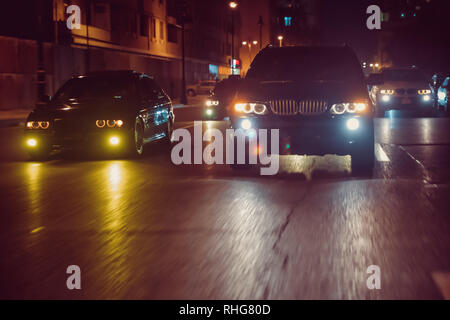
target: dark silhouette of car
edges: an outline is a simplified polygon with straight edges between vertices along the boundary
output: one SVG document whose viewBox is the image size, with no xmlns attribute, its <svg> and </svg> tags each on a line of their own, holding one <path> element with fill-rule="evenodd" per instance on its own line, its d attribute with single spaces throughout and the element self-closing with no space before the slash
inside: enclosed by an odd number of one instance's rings
<svg viewBox="0 0 450 320">
<path fill-rule="evenodd" d="M 37 108 L 31 112 L 26 121 L 25 134 L 27 151 L 32 159 L 39 160 L 46 159 L 54 149 L 79 149 L 84 150 L 91 149 L 105 153 L 129 155 L 143 155 L 146 143 L 162 139 L 165 143 L 170 144 L 171 135 L 174 119 L 173 109 L 170 99 L 158 85 L 153 78 L 145 74 L 128 71 L 105 71 L 91 73 L 75 77 L 66 82 L 44 106 Z"/>
<path fill-rule="evenodd" d="M 368 81 L 372 86 L 370 90 L 370 96 L 375 106 L 376 112 L 379 117 L 384 117 L 386 112 L 392 110 L 399 110 L 426 116 L 433 115 L 435 102 L 431 86 L 426 76 L 422 71 L 415 68 L 387 68 L 382 70 L 379 74 L 371 74 Z"/>
<path fill-rule="evenodd" d="M 324 155 L 326 154 L 351 155 L 353 170 L 364 172 L 372 169 L 374 165 L 374 139 L 373 106 L 369 98 L 365 78 L 358 60 L 353 50 L 347 46 L 337 47 L 269 47 L 260 51 L 253 61 L 240 87 L 230 112 L 232 128 L 247 130 L 252 129 L 279 129 L 280 141 L 279 154 L 290 154 Z M 239 168 L 235 159 L 234 168 Z"/>
<path fill-rule="evenodd" d="M 232 75 L 226 79 L 219 81 L 213 90 L 212 90 L 211 94 L 206 102 L 206 106 L 205 113 L 207 119 L 221 120 L 228 116 L 227 111 L 229 109 L 229 105 L 233 102 L 234 97 L 239 87 L 241 80 L 240 76 Z"/>
</svg>

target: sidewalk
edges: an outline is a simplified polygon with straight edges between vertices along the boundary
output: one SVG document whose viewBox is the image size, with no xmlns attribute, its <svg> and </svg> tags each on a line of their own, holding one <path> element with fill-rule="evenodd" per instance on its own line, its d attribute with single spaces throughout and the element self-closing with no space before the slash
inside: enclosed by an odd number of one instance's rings
<svg viewBox="0 0 450 320">
<path fill-rule="evenodd" d="M 24 125 L 25 122 L 28 115 L 31 111 L 31 109 L 12 109 L 8 110 L 0 110 L 0 128 L 11 127 L 22 125 Z"/>
</svg>

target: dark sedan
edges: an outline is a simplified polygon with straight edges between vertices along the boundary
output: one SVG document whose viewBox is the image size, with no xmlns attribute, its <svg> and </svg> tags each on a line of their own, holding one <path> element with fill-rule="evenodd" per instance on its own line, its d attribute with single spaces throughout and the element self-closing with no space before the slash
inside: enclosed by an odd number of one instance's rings
<svg viewBox="0 0 450 320">
<path fill-rule="evenodd" d="M 147 143 L 158 140 L 162 140 L 169 145 L 174 119 L 173 109 L 170 99 L 150 76 L 132 71 L 103 71 L 75 77 L 65 83 L 48 102 L 45 106 L 33 110 L 26 121 L 25 136 L 25 141 L 28 153 L 32 159 L 41 160 L 46 159 L 54 149 L 79 149 L 83 150 L 92 149 L 101 153 L 142 155 Z"/>
</svg>

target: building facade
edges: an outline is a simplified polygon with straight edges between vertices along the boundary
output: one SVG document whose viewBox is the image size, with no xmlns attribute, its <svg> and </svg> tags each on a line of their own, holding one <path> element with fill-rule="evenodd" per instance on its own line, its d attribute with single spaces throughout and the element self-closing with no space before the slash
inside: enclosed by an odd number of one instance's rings
<svg viewBox="0 0 450 320">
<path fill-rule="evenodd" d="M 234 38 L 235 49 L 240 40 L 240 12 L 234 12 L 232 17 L 227 1 L 216 0 L 35 0 L 12 2 L 0 12 L 0 108 L 33 107 L 37 100 L 37 83 L 44 79 L 46 93 L 52 95 L 67 80 L 75 75 L 90 71 L 128 69 L 132 69 L 153 75 L 171 97 L 176 98 L 181 95 L 182 64 L 182 31 L 179 8 L 184 6 L 191 16 L 185 24 L 185 55 L 187 84 L 205 79 L 225 78 L 232 73 L 240 73 L 239 50 L 235 50 L 234 70 L 232 69 L 231 38 Z M 71 5 L 77 5 L 81 10 L 80 29 L 68 30 L 66 22 L 73 12 L 66 12 Z"/>
</svg>

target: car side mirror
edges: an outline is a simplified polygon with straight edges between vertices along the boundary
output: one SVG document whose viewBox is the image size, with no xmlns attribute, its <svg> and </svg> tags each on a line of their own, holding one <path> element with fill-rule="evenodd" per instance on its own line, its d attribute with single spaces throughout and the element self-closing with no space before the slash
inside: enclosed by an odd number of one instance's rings
<svg viewBox="0 0 450 320">
<path fill-rule="evenodd" d="M 376 85 L 380 85 L 384 84 L 384 80 L 381 74 L 377 74 L 373 73 L 375 74 L 370 74 L 367 79 L 366 82 L 367 85 L 372 86 Z"/>
</svg>

